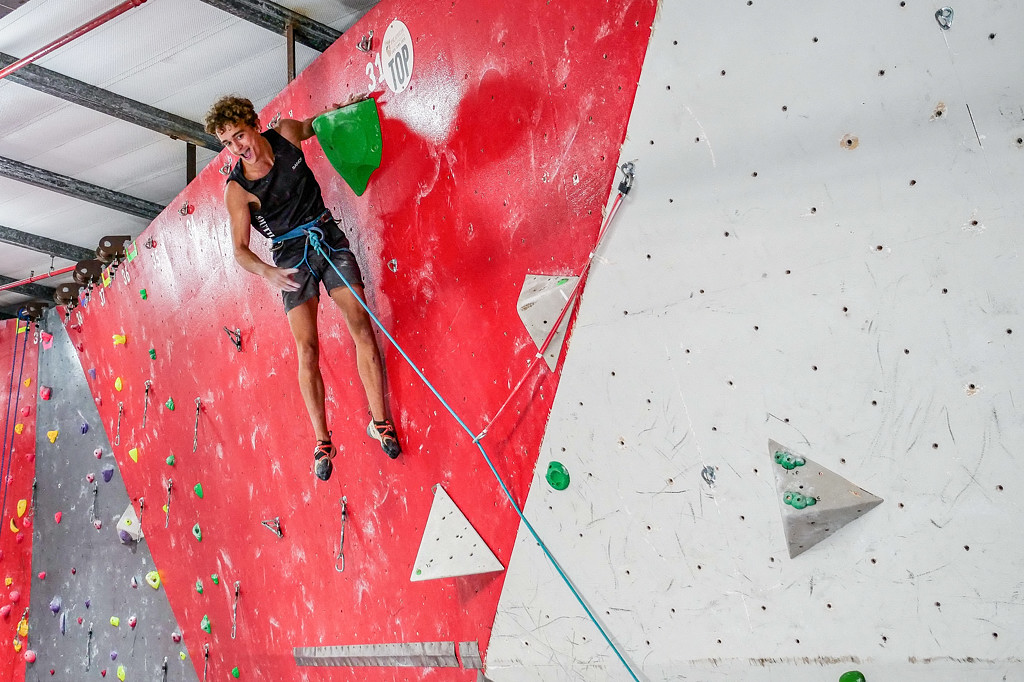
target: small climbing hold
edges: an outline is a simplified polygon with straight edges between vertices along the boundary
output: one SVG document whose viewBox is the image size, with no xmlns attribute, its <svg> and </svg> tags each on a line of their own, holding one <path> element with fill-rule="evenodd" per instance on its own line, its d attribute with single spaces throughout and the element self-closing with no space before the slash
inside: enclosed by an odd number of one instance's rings
<svg viewBox="0 0 1024 682">
<path fill-rule="evenodd" d="M 78 617 L 77 621 L 79 625 L 82 625 L 83 623 L 83 617 Z"/>
<path fill-rule="evenodd" d="M 122 544 L 127 544 L 131 543 L 134 539 L 130 533 L 126 530 L 121 529 L 118 532 L 119 539 Z M 135 577 L 131 580 L 135 581 Z M 136 583 L 133 587 L 137 587 Z"/>
<path fill-rule="evenodd" d="M 27 499 L 20 499 L 17 503 L 17 514 L 19 518 L 23 517 L 27 510 Z"/>
<path fill-rule="evenodd" d="M 112 616 L 109 621 L 111 626 L 115 627 L 119 627 L 119 617 L 115 616 Z"/>
<path fill-rule="evenodd" d="M 202 579 L 198 578 L 196 582 L 195 588 L 196 590 L 199 594 L 203 594 L 204 589 L 203 586 Z"/>
<path fill-rule="evenodd" d="M 21 409 L 21 415 L 25 417 L 29 416 L 31 413 L 31 406 L 26 406 Z"/>
<path fill-rule="evenodd" d="M 56 615 L 60 612 L 62 605 L 62 601 L 59 596 L 55 596 L 50 602 L 49 607 L 52 613 Z"/>
<path fill-rule="evenodd" d="M 175 458 L 173 454 L 170 454 L 166 459 L 166 464 L 170 466 L 174 466 L 175 462 Z"/>
<path fill-rule="evenodd" d="M 105 482 L 109 483 L 112 479 L 115 470 L 113 465 L 106 465 L 101 472 L 103 478 Z"/>
<path fill-rule="evenodd" d="M 197 541 L 202 541 L 202 534 L 200 526 L 197 522 L 193 527 L 192 532 Z"/>
<path fill-rule="evenodd" d="M 113 662 L 117 659 L 118 654 L 116 650 L 114 650 L 110 652 L 110 658 Z"/>
<path fill-rule="evenodd" d="M 5 586 L 10 587 L 13 583 L 13 578 L 9 577 L 8 575 L 5 579 Z"/>
<path fill-rule="evenodd" d="M 239 678 L 240 676 L 240 671 L 238 667 L 237 666 L 232 668 L 231 673 L 234 678 Z"/>
<path fill-rule="evenodd" d="M 32 381 L 31 377 L 29 377 L 24 380 L 23 384 L 26 388 L 30 386 Z"/>
<path fill-rule="evenodd" d="M 212 575 L 211 573 L 211 580 L 215 585 L 219 585 L 219 576 L 217 573 L 213 573 Z"/>
<path fill-rule="evenodd" d="M 205 614 L 201 622 L 201 628 L 210 635 L 212 628 L 208 616 Z"/>
<path fill-rule="evenodd" d="M 76 573 L 77 572 L 75 567 L 71 567 L 70 571 L 72 575 L 75 575 Z"/>
<path fill-rule="evenodd" d="M 91 604 L 91 600 L 90 599 L 86 599 L 84 603 L 84 605 L 87 609 L 90 608 Z"/>
<path fill-rule="evenodd" d="M 859 671 L 848 671 L 840 676 L 839 682 L 866 682 L 865 676 Z"/>
<path fill-rule="evenodd" d="M 89 430 L 89 426 L 88 423 L 84 422 L 81 424 L 80 431 L 82 435 L 83 435 L 87 434 Z"/>
<path fill-rule="evenodd" d="M 20 435 L 24 430 L 24 424 L 20 423 L 19 423 L 15 425 L 15 433 Z"/>
<path fill-rule="evenodd" d="M 59 511 L 55 513 L 54 517 L 57 524 L 60 524 L 62 517 L 62 512 Z"/>
<path fill-rule="evenodd" d="M 556 490 L 563 490 L 568 487 L 570 479 L 569 473 L 562 463 L 555 461 L 551 461 L 548 466 L 546 479 L 550 486 Z"/>
<path fill-rule="evenodd" d="M 154 590 L 158 589 L 161 585 L 161 580 L 159 574 L 156 570 L 154 570 L 147 573 L 145 577 L 147 584 L 151 586 Z"/>
<path fill-rule="evenodd" d="M 100 671 L 101 677 L 105 677 L 107 672 L 107 670 L 105 669 L 103 669 Z"/>
<path fill-rule="evenodd" d="M 114 382 L 114 386 L 117 391 L 121 391 L 123 387 L 123 383 L 121 378 L 117 377 Z"/>
<path fill-rule="evenodd" d="M 46 576 L 46 572 L 44 571 L 40 571 L 37 576 L 40 581 L 45 580 Z"/>
<path fill-rule="evenodd" d="M 22 637 L 27 637 L 29 630 L 29 625 L 26 616 L 23 616 L 19 622 L 17 628 L 17 633 Z"/>
<path fill-rule="evenodd" d="M 179 651 L 179 657 L 181 661 L 186 661 L 187 657 L 184 651 Z"/>
<path fill-rule="evenodd" d="M 140 296 L 142 300 L 147 300 L 148 296 L 147 290 L 144 288 L 140 290 Z"/>
<path fill-rule="evenodd" d="M 172 632 L 171 637 L 173 642 L 178 643 L 181 641 L 182 637 L 181 633 L 177 631 L 173 631 L 175 632 Z"/>
<path fill-rule="evenodd" d="M 59 430 L 52 430 L 47 432 L 47 436 L 51 444 L 55 442 L 59 434 Z"/>
<path fill-rule="evenodd" d="M 96 448 L 94 451 L 94 456 L 98 459 L 102 458 L 103 454 L 103 450 L 100 448 Z"/>
<path fill-rule="evenodd" d="M 138 457 L 139 453 L 138 448 L 133 448 L 131 449 L 130 449 L 128 454 L 133 461 L 137 463 L 138 461 Z"/>
<path fill-rule="evenodd" d="M 790 453 L 782 451 L 776 451 L 774 454 L 774 461 L 788 471 L 797 467 L 805 465 L 806 461 L 803 457 L 795 456 Z"/>
<path fill-rule="evenodd" d="M 91 379 L 94 380 L 96 379 L 96 372 L 95 368 L 90 368 L 89 370 L 89 374 Z"/>
<path fill-rule="evenodd" d="M 126 335 L 122 334 L 113 334 L 113 342 L 115 346 L 120 345 L 125 345 L 127 340 Z"/>
<path fill-rule="evenodd" d="M 173 411 L 174 411 L 175 407 L 175 402 L 174 404 L 173 398 L 168 398 L 168 399 L 165 404 L 168 410 Z"/>
<path fill-rule="evenodd" d="M 133 575 L 130 582 L 131 586 L 134 590 L 138 588 L 138 582 L 137 578 Z M 129 535 L 128 537 L 129 541 L 131 539 Z M 122 541 L 124 542 L 123 538 Z"/>
<path fill-rule="evenodd" d="M 23 655 L 23 659 L 28 663 L 34 663 L 36 659 L 36 653 L 30 649 L 25 651 Z"/>
<path fill-rule="evenodd" d="M 9 604 L 0 607 L 0 617 L 7 618 L 12 610 L 12 606 Z"/>
<path fill-rule="evenodd" d="M 201 499 L 202 499 L 204 495 L 203 488 L 201 483 L 196 483 L 193 489 L 195 494 Z"/>
<path fill-rule="evenodd" d="M 151 359 L 155 360 L 156 358 L 156 353 L 155 348 L 151 348 L 150 350 L 149 348 L 149 354 L 151 358 Z"/>
<path fill-rule="evenodd" d="M 117 676 L 120 681 L 124 682 L 126 678 L 126 670 L 123 665 L 119 665 L 117 669 Z"/>
<path fill-rule="evenodd" d="M 21 531 L 17 527 L 14 522 L 14 521 L 13 517 L 10 521 L 10 526 L 9 526 L 12 533 L 18 533 Z"/>
<path fill-rule="evenodd" d="M 137 617 L 132 615 L 129 619 L 129 624 L 130 628 L 134 629 L 137 625 Z"/>
<path fill-rule="evenodd" d="M 99 519 L 94 519 L 93 523 L 94 527 L 96 530 L 100 530 L 102 527 L 102 521 Z"/>
<path fill-rule="evenodd" d="M 8 594 L 9 600 L 12 604 L 17 604 L 20 599 L 20 592 L 17 590 L 13 590 Z"/>
<path fill-rule="evenodd" d="M 43 400 L 50 400 L 52 393 L 52 388 L 43 385 L 40 389 L 40 398 Z"/>
</svg>

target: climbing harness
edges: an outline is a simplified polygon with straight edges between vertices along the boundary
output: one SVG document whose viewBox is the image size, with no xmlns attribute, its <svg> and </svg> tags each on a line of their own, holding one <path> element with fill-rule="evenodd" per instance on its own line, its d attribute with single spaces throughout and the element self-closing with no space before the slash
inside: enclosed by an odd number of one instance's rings
<svg viewBox="0 0 1024 682">
<path fill-rule="evenodd" d="M 234 584 L 234 597 L 232 613 L 232 621 L 231 638 L 235 639 L 236 635 L 237 613 L 237 608 L 240 592 L 240 581 L 236 580 Z"/>
<path fill-rule="evenodd" d="M 330 257 L 323 252 L 320 247 L 325 248 L 328 255 L 340 252 L 350 252 L 349 248 L 335 248 L 324 243 L 325 235 L 322 226 L 332 222 L 333 218 L 330 210 L 325 210 L 320 216 L 283 234 L 272 239 L 272 248 L 278 246 L 284 242 L 300 238 L 306 238 L 302 260 L 292 267 L 299 269 L 304 264 L 312 274 L 313 270 L 308 261 L 309 249 L 315 239 L 318 246 L 313 246 L 315 251 L 330 262 Z"/>
<path fill-rule="evenodd" d="M 241 337 L 241 332 L 240 328 L 237 328 L 233 331 L 225 326 L 223 328 L 226 333 L 235 346 L 236 347 L 236 351 L 241 352 L 242 350 Z"/>
<path fill-rule="evenodd" d="M 144 406 L 144 410 L 142 422 L 142 428 L 145 428 L 148 410 L 148 405 L 150 390 L 152 384 L 152 380 L 147 380 L 145 383 Z"/>
<path fill-rule="evenodd" d="M 116 428 L 116 433 L 114 445 L 119 447 L 120 437 L 120 429 L 121 417 L 123 413 L 123 402 L 119 401 L 118 406 L 118 412 Z"/>
<path fill-rule="evenodd" d="M 483 433 L 477 437 L 442 396 L 372 311 L 361 296 L 357 293 L 344 275 L 330 259 L 324 249 L 319 230 L 306 230 L 307 246 L 326 259 L 359 304 L 434 396 L 470 437 L 480 452 L 511 506 L 558 574 L 633 680 L 639 682 L 638 677 L 563 570 L 518 504 L 484 448 L 480 442 Z M 588 272 L 602 238 L 622 199 L 632 187 L 634 170 L 631 162 L 620 167 L 625 177 L 598 237 L 597 244 L 582 272 L 570 300 L 575 299 Z M 344 535 L 345 501 L 342 497 L 342 541 Z M 553 327 L 553 331 L 557 329 L 568 308 L 568 301 L 567 306 Z M 339 547 L 338 560 L 342 561 L 340 569 L 336 564 L 336 570 L 343 571 L 343 554 Z"/>
<path fill-rule="evenodd" d="M 193 453 L 197 451 L 198 437 L 198 429 L 199 419 L 201 407 L 201 400 L 198 396 L 195 400 L 196 408 L 194 431 L 193 449 Z"/>
<path fill-rule="evenodd" d="M 169 527 L 168 526 L 169 520 L 169 508 L 171 501 L 171 492 L 173 484 L 173 480 L 169 478 L 166 486 L 167 496 L 167 501 L 165 507 L 165 528 Z"/>
<path fill-rule="evenodd" d="M 343 548 L 345 536 L 345 528 L 347 517 L 347 496 L 343 496 L 340 500 L 341 508 L 341 529 L 338 553 L 336 557 L 335 570 L 339 572 L 343 572 L 345 568 L 345 560 Z"/>
<path fill-rule="evenodd" d="M 283 533 L 281 529 L 279 517 L 275 517 L 274 519 L 270 520 L 262 520 L 262 525 L 266 527 L 276 534 L 278 538 L 283 537 Z"/>
</svg>

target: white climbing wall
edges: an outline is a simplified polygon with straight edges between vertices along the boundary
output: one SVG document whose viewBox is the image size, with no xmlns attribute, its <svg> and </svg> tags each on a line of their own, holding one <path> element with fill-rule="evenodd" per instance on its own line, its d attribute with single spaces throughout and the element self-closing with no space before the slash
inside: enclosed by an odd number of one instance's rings
<svg viewBox="0 0 1024 682">
<path fill-rule="evenodd" d="M 621 159 L 636 161 L 637 180 L 599 252 L 567 351 L 563 374 L 525 511 L 641 679 L 830 681 L 855 668 L 872 681 L 1024 679 L 1024 621 L 1021 451 L 1024 447 L 1024 267 L 1019 256 L 1024 224 L 1024 4 L 994 0 L 956 4 L 950 30 L 941 30 L 933 13 L 941 6 L 919 0 L 840 3 L 729 0 L 711 3 L 664 2 L 659 11 Z M 512 557 L 486 660 L 489 680 L 629 680 L 628 673 L 523 530 Z M 773 438 L 886 501 L 795 559 L 789 558 L 767 440 Z M 550 459 L 565 463 L 573 480 L 561 493 L 542 478 Z"/>
</svg>

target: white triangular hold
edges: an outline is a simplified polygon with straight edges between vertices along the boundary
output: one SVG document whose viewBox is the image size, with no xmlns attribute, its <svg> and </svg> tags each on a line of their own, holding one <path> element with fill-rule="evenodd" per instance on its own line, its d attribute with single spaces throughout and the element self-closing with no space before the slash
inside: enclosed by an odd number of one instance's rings
<svg viewBox="0 0 1024 682">
<path fill-rule="evenodd" d="M 505 569 L 440 484 L 434 486 L 434 498 L 414 564 L 410 581 L 419 581 L 501 571 Z"/>
<path fill-rule="evenodd" d="M 796 454 L 774 440 L 769 440 L 769 451 L 776 480 L 776 486 L 790 557 L 794 558 L 830 536 L 843 527 L 882 503 L 882 499 L 862 489 L 841 476 L 807 458 Z"/>
<path fill-rule="evenodd" d="M 132 505 L 129 504 L 126 510 L 122 515 L 116 527 L 118 534 L 123 531 L 129 535 L 132 541 L 138 542 L 142 536 L 142 530 L 140 521 Z"/>
<path fill-rule="evenodd" d="M 579 279 L 577 276 L 556 276 L 527 274 L 517 304 L 518 314 L 536 346 L 540 348 L 567 302 Z M 553 372 L 560 354 L 570 314 L 567 312 L 544 354 L 545 360 Z"/>
</svg>

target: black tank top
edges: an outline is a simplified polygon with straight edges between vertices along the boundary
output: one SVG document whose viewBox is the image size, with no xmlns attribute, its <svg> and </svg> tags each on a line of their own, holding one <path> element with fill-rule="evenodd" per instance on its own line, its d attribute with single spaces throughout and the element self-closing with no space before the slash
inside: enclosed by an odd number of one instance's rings
<svg viewBox="0 0 1024 682">
<path fill-rule="evenodd" d="M 269 142 L 274 155 L 274 163 L 266 176 L 257 180 L 247 180 L 244 174 L 243 161 L 239 159 L 228 178 L 228 182 L 235 181 L 245 190 L 258 198 L 260 202 L 259 210 L 250 204 L 251 225 L 265 236 L 272 239 L 316 218 L 326 210 L 319 185 L 305 161 L 302 151 L 274 130 L 270 129 L 261 134 Z"/>
</svg>

